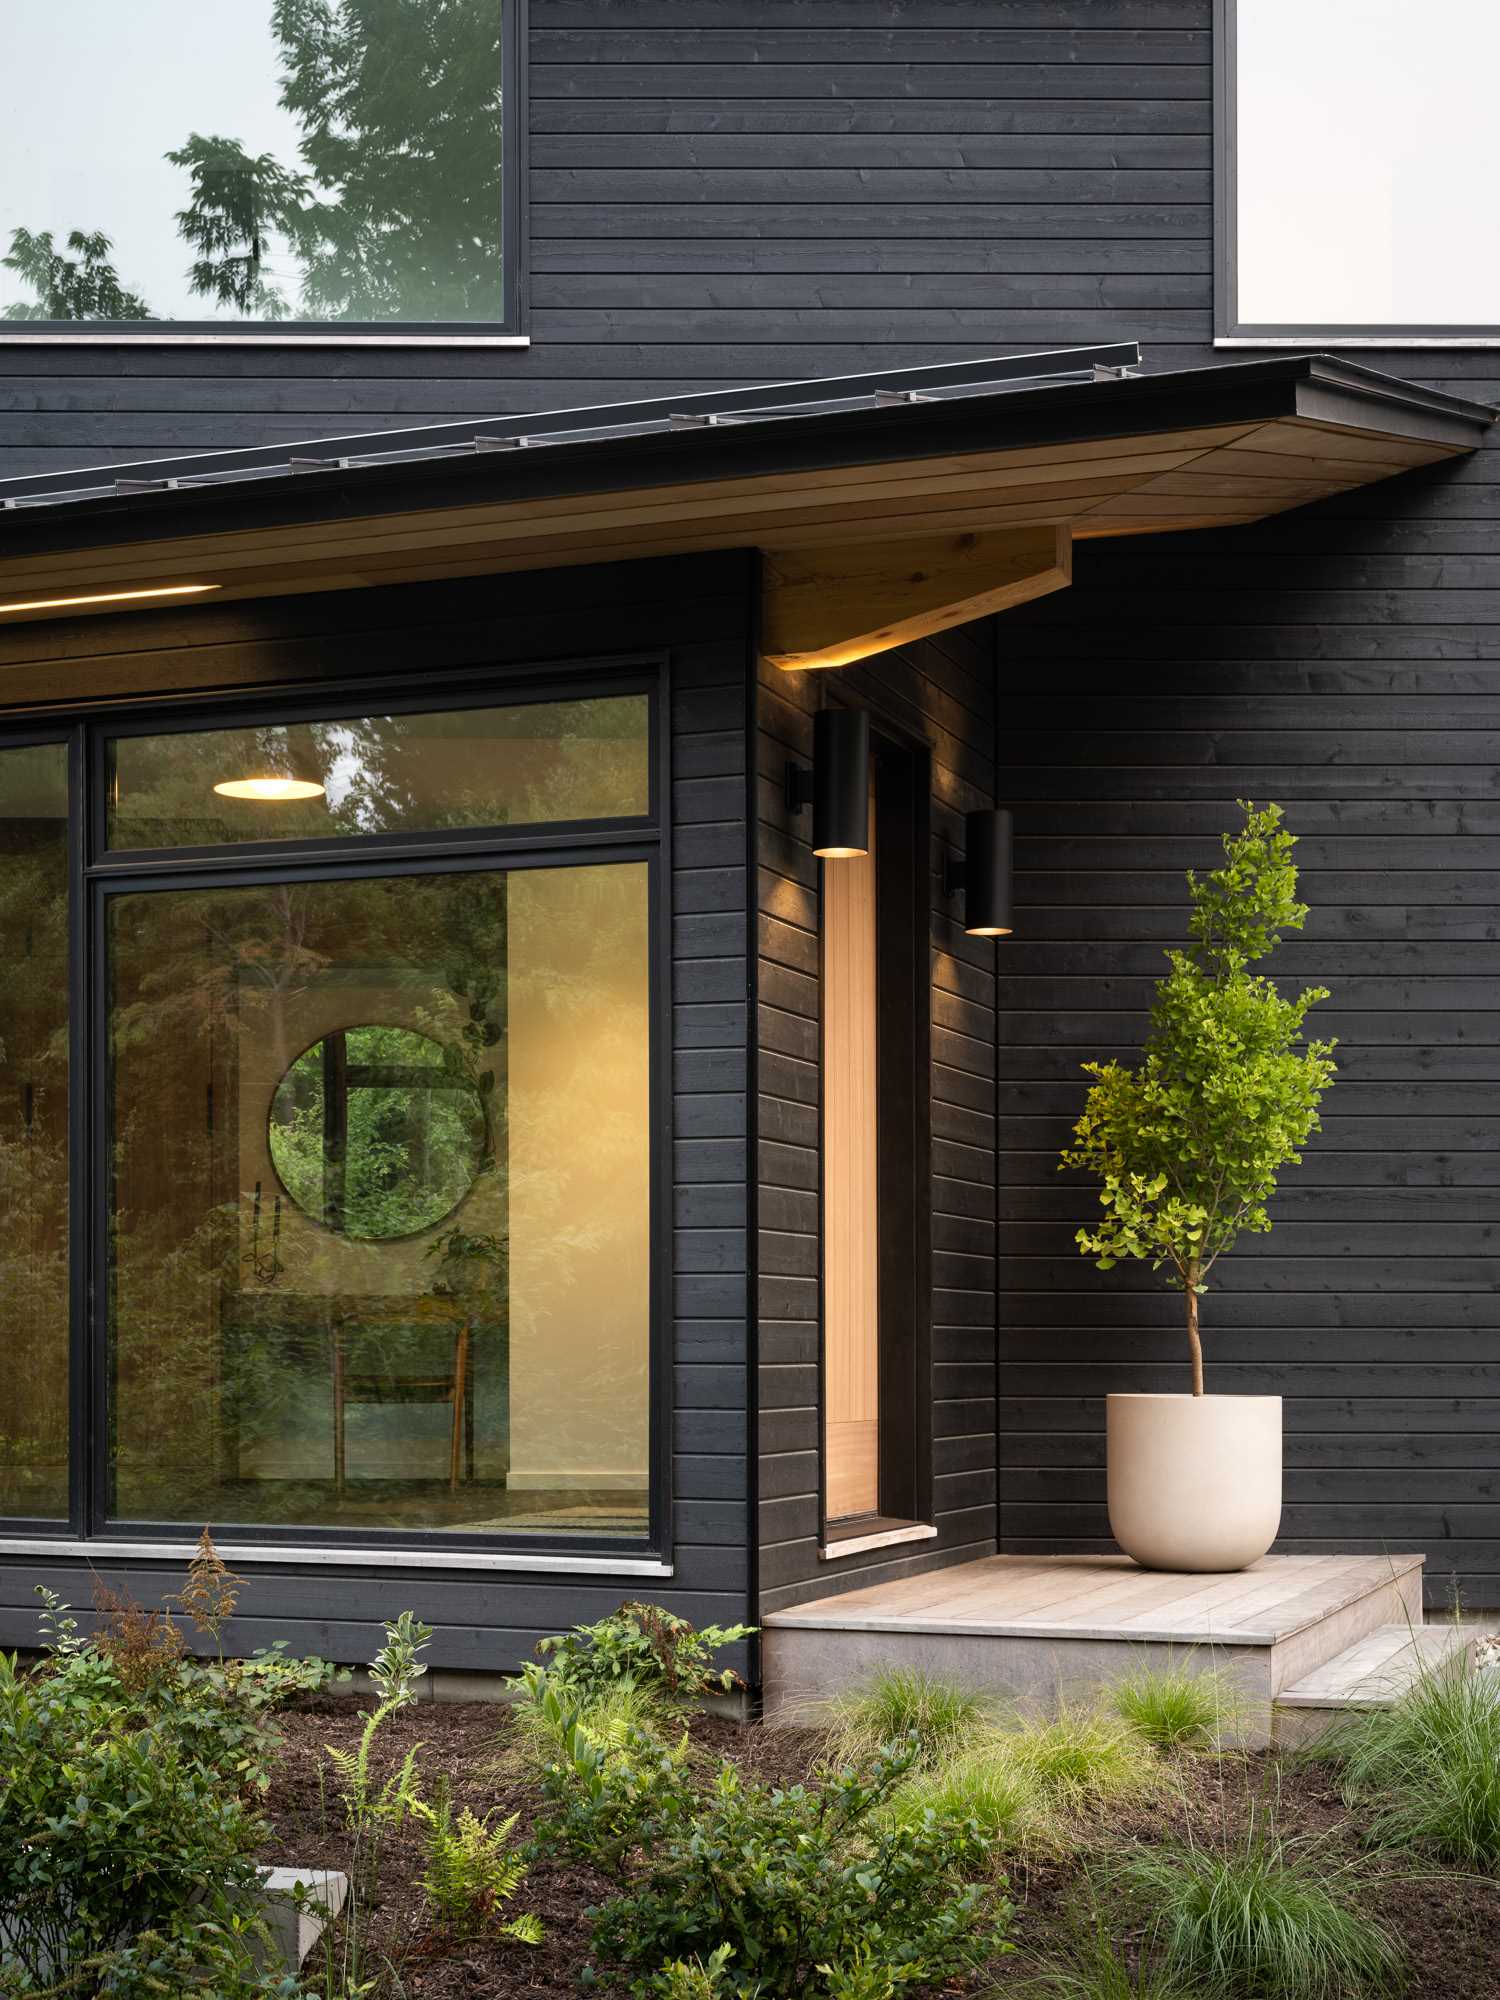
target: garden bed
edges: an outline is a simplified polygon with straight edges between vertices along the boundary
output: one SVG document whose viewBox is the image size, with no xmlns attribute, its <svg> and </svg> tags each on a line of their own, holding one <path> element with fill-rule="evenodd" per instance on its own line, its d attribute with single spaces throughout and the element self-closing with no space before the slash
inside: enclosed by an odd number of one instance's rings
<svg viewBox="0 0 1500 2000">
<path fill-rule="evenodd" d="M 1360 1845 L 1359 1830 L 1328 1771 L 1261 1754 L 1244 1758 L 1201 1754 L 1173 1759 L 1162 1802 L 1120 1804 L 1097 1813 L 1066 1857 L 1008 1863 L 1016 1912 L 1012 1933 L 1017 1950 L 950 1993 L 1017 1995 L 1052 1956 L 1087 1874 L 1106 1855 L 1188 1836 L 1203 1844 L 1241 1839 L 1253 1819 L 1264 1825 L 1272 1814 L 1283 1838 L 1316 1840 L 1330 1872 L 1353 1860 L 1370 1876 L 1362 1896 L 1406 1947 L 1411 2000 L 1495 2000 L 1500 1993 L 1495 1940 L 1500 1928 L 1500 1886 L 1494 1879 L 1445 1873 L 1398 1855 L 1374 1858 Z M 537 2000 L 575 1993 L 591 1949 L 587 1909 L 609 1895 L 605 1878 L 559 1859 L 536 1861 L 509 1909 L 534 1912 L 544 1924 L 544 1941 L 537 1948 L 506 1940 L 453 1940 L 434 1928 L 418 1882 L 422 1869 L 421 1830 L 409 1827 L 391 1834 L 383 1852 L 381 1901 L 370 1917 L 366 1943 L 398 1969 L 390 1991 L 435 2000 Z M 416 1745 L 425 1790 L 447 1778 L 455 1808 L 519 1815 L 518 1839 L 526 1836 L 543 1799 L 510 1743 L 515 1724 L 509 1709 L 493 1704 L 422 1702 L 389 1717 L 380 1740 L 380 1765 L 395 1763 Z M 305 1698 L 281 1717 L 282 1740 L 266 1805 L 268 1831 L 262 1861 L 346 1869 L 352 1856 L 324 1746 L 354 1750 L 371 1703 L 334 1696 Z M 706 1716 L 693 1723 L 694 1741 L 709 1763 L 721 1754 L 770 1782 L 795 1782 L 811 1771 L 819 1746 L 813 1733 L 738 1726 Z"/>
</svg>

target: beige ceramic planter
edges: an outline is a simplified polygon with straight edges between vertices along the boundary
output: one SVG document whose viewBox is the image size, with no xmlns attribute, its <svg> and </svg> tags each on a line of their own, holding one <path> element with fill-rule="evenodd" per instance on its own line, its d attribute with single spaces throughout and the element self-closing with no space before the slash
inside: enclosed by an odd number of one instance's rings
<svg viewBox="0 0 1500 2000">
<path fill-rule="evenodd" d="M 1280 1397 L 1110 1394 L 1107 1398 L 1108 1500 L 1111 1530 L 1122 1549 L 1144 1567 L 1163 1571 L 1233 1572 L 1264 1555 L 1277 1535 L 1282 1507 L 1282 1403 Z"/>
</svg>

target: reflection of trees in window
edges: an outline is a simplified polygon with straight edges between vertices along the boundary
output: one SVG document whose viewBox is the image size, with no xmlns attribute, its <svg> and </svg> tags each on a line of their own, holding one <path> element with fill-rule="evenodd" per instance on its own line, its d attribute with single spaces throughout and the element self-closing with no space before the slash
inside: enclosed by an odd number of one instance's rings
<svg viewBox="0 0 1500 2000">
<path fill-rule="evenodd" d="M 501 0 L 275 0 L 269 21 L 282 63 L 279 102 L 300 126 L 296 164 L 249 153 L 236 136 L 193 132 L 165 157 L 188 175 L 188 201 L 176 216 L 177 232 L 192 251 L 191 292 L 239 316 L 272 321 L 294 316 L 323 321 L 490 321 L 501 317 Z M 32 287 L 38 300 L 7 307 L 7 318 L 132 321 L 152 317 L 147 301 L 122 286 L 104 234 L 75 231 L 67 239 L 74 261 L 58 253 L 49 234 L 16 229 L 4 264 Z M 274 282 L 270 266 L 280 248 L 289 249 L 300 273 L 295 300 Z"/>
<path fill-rule="evenodd" d="M 365 717 L 117 739 L 109 843 L 124 849 L 246 840 L 308 838 L 643 815 L 649 808 L 648 704 L 644 694 L 481 709 Z M 213 790 L 220 780 L 255 773 L 314 779 L 325 787 L 325 796 L 306 801 L 251 802 L 227 800 Z"/>
<path fill-rule="evenodd" d="M 73 230 L 67 238 L 67 250 L 76 253 L 72 258 L 57 249 L 51 232 L 14 229 L 8 254 L 0 263 L 17 273 L 38 295 L 35 303 L 17 302 L 8 307 L 4 316 L 13 320 L 79 321 L 148 319 L 151 315 L 145 300 L 122 286 L 109 254 L 114 246 L 104 233 Z"/>
<path fill-rule="evenodd" d="M 367 1240 L 396 1239 L 430 1228 L 450 1215 L 466 1197 L 484 1162 L 488 1137 L 481 1084 L 464 1067 L 460 1053 L 408 1028 L 365 1023 L 331 1032 L 296 1058 L 273 1096 L 268 1137 L 271 1156 L 282 1185 L 301 1210 L 335 1232 Z"/>
<path fill-rule="evenodd" d="M 0 1004 L 0 1323 L 0 1514 L 25 1517 L 65 1515 L 68 1502 L 68 1314 L 66 750 L 54 745 L 0 752 Z"/>
</svg>

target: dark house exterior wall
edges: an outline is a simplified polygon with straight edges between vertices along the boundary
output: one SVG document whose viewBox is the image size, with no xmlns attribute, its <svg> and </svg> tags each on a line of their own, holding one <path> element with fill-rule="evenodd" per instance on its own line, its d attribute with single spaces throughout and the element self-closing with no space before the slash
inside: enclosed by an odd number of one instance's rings
<svg viewBox="0 0 1500 2000">
<path fill-rule="evenodd" d="M 1101 1399 L 1106 1389 L 1179 1389 L 1186 1373 L 1180 1307 L 1145 1270 L 1096 1274 L 1071 1245 L 1093 1196 L 1056 1175 L 1055 1158 L 1082 1101 L 1078 1062 L 1136 1046 L 1164 944 L 1183 938 L 1185 866 L 1211 867 L 1238 798 L 1281 801 L 1298 836 L 1307 929 L 1271 961 L 1284 984 L 1330 987 L 1316 1030 L 1338 1036 L 1340 1073 L 1316 1135 L 1272 1207 L 1275 1228 L 1223 1261 L 1203 1305 L 1209 1388 L 1284 1395 L 1288 1437 L 1281 1549 L 1426 1552 L 1429 1601 L 1500 1604 L 1500 1302 L 1496 1215 L 1500 1192 L 1500 815 L 1494 779 L 1500 715 L 1500 595 L 1492 588 L 1497 454 L 1488 451 L 1447 479 L 1421 475 L 1236 533 L 1084 547 L 1067 597 L 1019 615 L 1001 631 L 1002 796 L 1014 800 L 1018 830 L 1018 936 L 1004 948 L 999 1026 L 1002 1253 L 1002 1546 L 1020 1551 L 1106 1547 Z"/>
<path fill-rule="evenodd" d="M 19 627 L 0 635 L 0 703 L 93 701 L 358 678 L 373 694 L 383 676 L 497 669 L 475 689 L 500 686 L 508 669 L 666 656 L 673 779 L 671 810 L 672 978 L 670 1186 L 676 1225 L 670 1257 L 672 1580 L 601 1574 L 463 1571 L 434 1554 L 420 1567 L 239 1563 L 247 1578 L 232 1642 L 250 1648 L 286 1636 L 293 1650 L 363 1661 L 379 1641 L 380 1621 L 410 1603 L 436 1630 L 433 1665 L 486 1672 L 515 1669 L 541 1635 L 611 1611 L 623 1597 L 647 1594 L 697 1622 L 743 1622 L 748 1614 L 746 1273 L 748 1268 L 746 1058 L 747 922 L 745 849 L 751 559 L 737 554 L 569 572 L 564 593 L 553 574 L 395 589 L 243 604 L 219 610 Z M 37 1582 L 87 1611 L 95 1574 L 147 1603 L 181 1587 L 181 1564 L 115 1559 L 101 1541 L 87 1564 L 68 1557 L 0 1560 L 0 1646 L 35 1643 Z"/>
<path fill-rule="evenodd" d="M 1053 1155 L 1082 1096 L 1075 1060 L 1137 1038 L 1149 981 L 1184 906 L 1180 867 L 1206 860 L 1237 795 L 1280 798 L 1301 836 L 1314 917 L 1283 969 L 1330 985 L 1344 1068 L 1324 1133 L 1281 1200 L 1279 1233 L 1236 1258 L 1207 1307 L 1218 1384 L 1287 1393 L 1291 1546 L 1427 1548 L 1437 1596 L 1453 1571 L 1473 1602 L 1500 1602 L 1500 1267 L 1494 1256 L 1500 1089 L 1500 832 L 1494 775 L 1500 728 L 1500 454 L 1470 461 L 1232 535 L 1080 548 L 1072 592 L 999 624 L 999 795 L 1018 807 L 1022 936 L 1001 948 L 1002 1547 L 1086 1547 L 1101 1539 L 1100 1400 L 1106 1387 L 1153 1385 L 1176 1350 L 1166 1299 L 1091 1275 L 1068 1243 L 1086 1199 L 1054 1174 Z M 531 0 L 530 351 L 0 349 L 0 473 L 322 433 L 1109 338 L 1140 338 L 1152 369 L 1211 361 L 1211 0 Z M 762 1431 L 767 1589 L 805 1594 L 812 1578 L 806 1292 L 767 1311 Z M 1371 366 L 1500 399 L 1494 351 L 1361 352 Z M 725 1267 L 708 1321 L 729 1337 L 735 1269 Z M 726 1409 L 704 1431 L 734 1441 L 743 1419 Z"/>
</svg>

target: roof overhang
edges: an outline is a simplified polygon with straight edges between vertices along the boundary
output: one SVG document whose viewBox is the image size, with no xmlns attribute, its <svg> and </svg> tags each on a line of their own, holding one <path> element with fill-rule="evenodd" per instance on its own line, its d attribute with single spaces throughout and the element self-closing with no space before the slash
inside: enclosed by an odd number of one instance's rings
<svg viewBox="0 0 1500 2000">
<path fill-rule="evenodd" d="M 1082 351 L 684 397 L 667 402 L 354 438 L 0 483 L 0 602 L 31 607 L 0 614 L 0 626 L 38 617 L 130 610 L 123 602 L 65 606 L 56 600 L 200 584 L 220 601 L 751 546 L 766 551 L 766 651 L 786 665 L 833 665 L 1066 584 L 1072 540 L 1243 524 L 1474 450 L 1496 412 L 1325 356 L 1283 357 L 1167 374 L 1131 374 L 1131 348 Z"/>
</svg>

